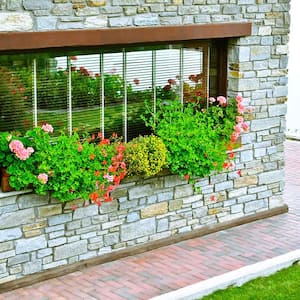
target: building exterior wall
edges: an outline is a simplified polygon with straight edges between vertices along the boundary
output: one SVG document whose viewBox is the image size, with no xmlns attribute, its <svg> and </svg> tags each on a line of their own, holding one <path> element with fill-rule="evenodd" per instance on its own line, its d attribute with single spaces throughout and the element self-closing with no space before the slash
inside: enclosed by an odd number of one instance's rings
<svg viewBox="0 0 300 300">
<path fill-rule="evenodd" d="M 27 0 L 0 0 L 0 31 L 35 31 L 140 26 L 159 26 L 179 24 L 210 23 L 240 21 L 244 20 L 253 22 L 251 36 L 229 39 L 228 74 L 228 94 L 233 96 L 240 92 L 248 104 L 253 107 L 253 113 L 248 115 L 250 132 L 242 135 L 242 146 L 236 153 L 236 170 L 196 180 L 195 187 L 173 175 L 168 175 L 141 181 L 127 181 L 115 192 L 115 200 L 99 208 L 93 205 L 73 211 L 69 205 L 64 208 L 58 202 L 29 193 L 0 194 L 0 283 L 18 278 L 47 269 L 97 256 L 115 250 L 189 231 L 203 226 L 234 219 L 284 205 L 282 197 L 284 183 L 284 140 L 287 88 L 287 74 L 289 18 L 289 0 L 279 0 L 106 0 L 75 0 L 43 0 L 39 1 Z M 237 170 L 241 170 L 241 176 L 237 175 Z"/>
</svg>

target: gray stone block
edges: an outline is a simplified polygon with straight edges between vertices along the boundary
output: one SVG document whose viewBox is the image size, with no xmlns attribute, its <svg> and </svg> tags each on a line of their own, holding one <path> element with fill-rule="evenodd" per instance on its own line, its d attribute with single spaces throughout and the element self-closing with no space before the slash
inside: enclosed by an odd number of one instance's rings
<svg viewBox="0 0 300 300">
<path fill-rule="evenodd" d="M 16 254 L 19 254 L 26 253 L 41 249 L 46 248 L 47 244 L 46 237 L 43 235 L 40 236 L 26 239 L 21 239 L 16 241 Z"/>
<path fill-rule="evenodd" d="M 252 131 L 259 131 L 269 129 L 275 127 L 279 127 L 280 125 L 280 118 L 276 117 L 271 118 L 257 119 L 256 119 L 252 121 L 250 126 Z"/>
<path fill-rule="evenodd" d="M 72 214 L 70 213 L 66 214 L 63 214 L 49 217 L 48 220 L 49 227 L 50 226 L 52 226 L 66 223 L 72 221 Z"/>
<path fill-rule="evenodd" d="M 73 220 L 82 219 L 86 217 L 88 217 L 98 215 L 99 207 L 96 205 L 89 205 L 89 206 L 76 209 L 74 212 L 73 216 Z"/>
<path fill-rule="evenodd" d="M 166 231 L 169 229 L 169 221 L 166 217 L 165 219 L 161 219 L 157 221 L 157 232 L 161 232 Z"/>
<path fill-rule="evenodd" d="M 2 214 L 0 220 L 0 229 L 15 227 L 25 224 L 31 223 L 33 222 L 35 218 L 34 210 L 35 209 L 31 208 L 29 209 L 19 210 L 19 211 Z"/>
<path fill-rule="evenodd" d="M 14 257 L 16 254 L 15 250 L 8 250 L 10 251 L 1 252 L 0 255 L 0 261 L 6 259 L 10 257 Z"/>
<path fill-rule="evenodd" d="M 153 194 L 153 189 L 151 185 L 149 184 L 148 184 L 141 186 L 137 186 L 133 187 L 128 190 L 129 198 L 130 200 L 150 196 Z"/>
<path fill-rule="evenodd" d="M 0 242 L 2 243 L 8 241 L 17 239 L 21 237 L 22 237 L 22 233 L 21 229 L 17 227 L 17 228 L 6 229 L 4 230 L 0 230 Z M 0 248 L 1 250 L 1 246 Z"/>
<path fill-rule="evenodd" d="M 60 4 L 54 5 L 51 12 L 53 15 L 60 16 L 66 16 L 71 15 L 73 11 L 73 7 L 72 3 L 63 3 L 65 4 Z"/>
<path fill-rule="evenodd" d="M 183 198 L 185 197 L 192 196 L 194 192 L 193 187 L 191 184 L 186 184 L 188 185 L 180 186 L 175 187 L 174 198 L 175 199 Z"/>
<path fill-rule="evenodd" d="M 9 258 L 7 263 L 9 267 L 10 266 L 16 265 L 26 262 L 28 262 L 30 258 L 29 254 L 20 254 L 22 255 L 17 255 L 13 257 Z"/>
<path fill-rule="evenodd" d="M 215 192 L 216 192 L 232 189 L 233 187 L 233 181 L 226 181 L 221 183 L 215 184 Z"/>
<path fill-rule="evenodd" d="M 58 18 L 50 16 L 46 16 L 44 17 L 37 17 L 36 20 L 36 27 L 38 31 L 41 31 L 52 30 L 56 29 L 57 19 Z"/>
<path fill-rule="evenodd" d="M 50 9 L 52 6 L 52 1 L 50 0 L 38 0 L 40 1 L 32 0 L 23 0 L 23 5 L 26 10 L 35 10 L 46 9 Z"/>
<path fill-rule="evenodd" d="M 277 182 L 282 181 L 284 177 L 284 171 L 282 170 L 275 170 L 273 171 L 265 172 L 261 174 L 258 176 L 259 180 L 259 184 L 269 184 Z"/>
<path fill-rule="evenodd" d="M 245 213 L 256 212 L 254 211 L 260 210 L 264 208 L 268 209 L 268 201 L 264 200 L 255 200 L 257 201 L 253 201 L 245 203 L 245 210 L 244 208 Z"/>
<path fill-rule="evenodd" d="M 121 241 L 126 241 L 133 240 L 135 239 L 143 236 L 147 236 L 155 233 L 156 229 L 155 218 L 153 217 L 129 224 L 125 224 L 121 226 Z"/>
<path fill-rule="evenodd" d="M 110 246 L 118 243 L 119 241 L 120 236 L 119 232 L 114 233 L 108 234 L 104 236 L 104 246 Z"/>
<path fill-rule="evenodd" d="M 28 262 L 23 264 L 23 274 L 26 275 L 36 273 L 42 270 L 42 261 L 40 260 L 35 260 L 37 261 Z"/>
<path fill-rule="evenodd" d="M 84 240 L 80 241 L 65 245 L 56 247 L 54 250 L 54 260 L 57 261 L 62 260 L 66 258 L 72 257 L 78 255 L 83 254 L 87 252 L 87 240 Z"/>
<path fill-rule="evenodd" d="M 133 23 L 137 26 L 152 26 L 159 25 L 159 17 L 156 15 L 142 15 L 144 16 L 140 16 L 134 17 Z"/>
</svg>

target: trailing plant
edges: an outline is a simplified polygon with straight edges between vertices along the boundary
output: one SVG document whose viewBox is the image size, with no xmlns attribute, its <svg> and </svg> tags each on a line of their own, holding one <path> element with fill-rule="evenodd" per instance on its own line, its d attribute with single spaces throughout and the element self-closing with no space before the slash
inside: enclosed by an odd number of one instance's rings
<svg viewBox="0 0 300 300">
<path fill-rule="evenodd" d="M 134 139 L 128 143 L 126 148 L 125 155 L 125 160 L 128 170 L 128 175 L 139 175 L 145 177 L 149 177 L 154 175 L 160 172 L 163 168 L 167 166 L 167 150 L 161 138 L 154 135 L 148 136 L 140 136 Z"/>
<path fill-rule="evenodd" d="M 216 99 L 210 98 L 208 107 L 201 107 L 200 102 L 196 103 L 193 102 L 182 104 L 177 101 L 159 102 L 155 111 L 149 105 L 147 108 L 148 118 L 144 117 L 146 125 L 150 126 L 157 135 L 162 138 L 168 150 L 168 161 L 171 171 L 188 179 L 193 176 L 202 177 L 209 175 L 213 171 L 219 171 L 223 169 L 233 167 L 234 149 L 240 133 L 247 130 L 248 126 L 244 121 L 242 115 L 245 108 L 242 102 L 242 97 L 238 96 L 234 99 L 227 99 L 221 96 Z"/>
</svg>

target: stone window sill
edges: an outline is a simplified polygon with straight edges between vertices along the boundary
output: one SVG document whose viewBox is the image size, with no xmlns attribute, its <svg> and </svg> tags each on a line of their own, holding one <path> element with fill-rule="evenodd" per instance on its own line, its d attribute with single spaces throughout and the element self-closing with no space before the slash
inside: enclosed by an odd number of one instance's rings
<svg viewBox="0 0 300 300">
<path fill-rule="evenodd" d="M 1 187 L 0 190 L 0 199 L 3 198 L 11 197 L 13 196 L 25 194 L 32 192 L 32 190 L 23 190 L 19 191 L 3 192 L 1 191 Z"/>
</svg>

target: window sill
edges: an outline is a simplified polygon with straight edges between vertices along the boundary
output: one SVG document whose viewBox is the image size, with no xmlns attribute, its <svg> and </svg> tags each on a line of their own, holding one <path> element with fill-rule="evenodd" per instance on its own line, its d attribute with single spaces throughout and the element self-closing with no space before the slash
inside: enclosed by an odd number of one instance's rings
<svg viewBox="0 0 300 300">
<path fill-rule="evenodd" d="M 14 196 L 19 195 L 30 193 L 33 191 L 31 190 L 23 190 L 19 191 L 3 192 L 1 191 L 1 187 L 0 190 L 0 201 L 1 199 L 1 198 L 5 198 Z"/>
</svg>

